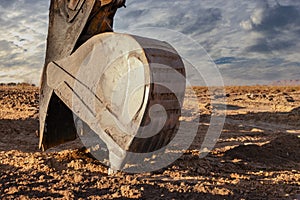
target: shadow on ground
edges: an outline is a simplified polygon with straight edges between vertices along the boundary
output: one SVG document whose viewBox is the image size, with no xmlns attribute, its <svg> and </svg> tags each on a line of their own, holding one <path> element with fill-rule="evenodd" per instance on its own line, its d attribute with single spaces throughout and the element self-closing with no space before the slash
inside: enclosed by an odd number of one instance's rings
<svg viewBox="0 0 300 200">
<path fill-rule="evenodd" d="M 299 184 L 296 178 L 292 179 L 294 172 L 299 179 L 300 164 L 300 139 L 298 135 L 261 129 L 261 131 L 253 131 L 253 121 L 251 126 L 247 126 L 247 120 L 262 120 L 262 116 L 268 116 L 270 123 L 275 123 L 278 118 L 279 122 L 293 120 L 299 115 L 299 108 L 285 113 L 253 113 L 242 115 L 228 116 L 229 119 L 239 120 L 243 119 L 244 125 L 234 124 L 225 124 L 224 130 L 217 147 L 224 150 L 211 152 L 207 157 L 200 159 L 197 152 L 200 148 L 205 134 L 208 128 L 208 124 L 200 126 L 194 142 L 187 152 L 171 165 L 158 172 L 142 174 L 133 174 L 119 173 L 113 176 L 106 176 L 107 169 L 99 163 L 80 150 L 67 151 L 61 154 L 57 152 L 44 153 L 38 150 L 38 139 L 35 134 L 38 127 L 38 119 L 14 120 L 0 120 L 0 149 L 1 153 L 0 176 L 0 198 L 7 198 L 25 196 L 29 198 L 63 198 L 67 196 L 74 198 L 85 198 L 91 196 L 104 198 L 127 199 L 134 197 L 148 199 L 237 199 L 245 197 L 250 198 L 280 198 L 287 194 L 298 195 Z M 19 163 L 14 163 L 14 154 L 7 154 L 11 151 L 18 151 L 17 157 L 23 157 Z M 288 177 L 280 182 L 276 182 L 276 177 L 282 172 Z M 210 116 L 204 114 L 199 121 L 209 123 Z M 290 122 L 294 127 L 300 129 L 296 122 Z M 28 163 L 32 165 L 32 169 L 28 169 Z M 25 159 L 31 158 L 32 162 Z"/>
</svg>

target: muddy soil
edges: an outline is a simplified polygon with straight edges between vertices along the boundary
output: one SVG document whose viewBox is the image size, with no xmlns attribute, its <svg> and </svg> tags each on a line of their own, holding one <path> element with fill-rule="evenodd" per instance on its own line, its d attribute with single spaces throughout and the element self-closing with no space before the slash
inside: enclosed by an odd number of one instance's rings
<svg viewBox="0 0 300 200">
<path fill-rule="evenodd" d="M 195 95 L 187 94 L 185 112 L 185 116 L 180 120 L 193 121 L 198 116 L 200 120 L 197 135 L 191 147 L 176 161 L 172 164 L 159 171 L 139 174 L 129 174 L 122 171 L 108 176 L 108 168 L 92 157 L 78 140 L 51 149 L 44 152 L 38 149 L 38 88 L 28 85 L 0 85 L 0 199 L 48 199 L 52 198 L 63 199 L 300 199 L 300 87 L 293 86 L 283 87 L 260 86 L 226 87 L 223 96 L 215 93 L 213 89 L 209 90 L 203 87 L 192 88 Z M 220 137 L 214 149 L 204 158 L 199 158 L 201 144 L 210 124 L 211 116 L 215 114 L 214 109 L 226 114 L 226 120 Z M 213 103 L 211 99 L 215 100 L 225 97 L 227 102 Z M 198 108 L 191 106 L 193 102 L 197 102 Z M 224 105 L 228 105 L 226 111 Z"/>
</svg>

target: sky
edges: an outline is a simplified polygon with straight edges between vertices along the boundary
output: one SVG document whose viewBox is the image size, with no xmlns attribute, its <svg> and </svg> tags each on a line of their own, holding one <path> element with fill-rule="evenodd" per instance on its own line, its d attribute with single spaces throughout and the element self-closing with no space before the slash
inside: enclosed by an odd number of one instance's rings
<svg viewBox="0 0 300 200">
<path fill-rule="evenodd" d="M 296 80 L 300 78 L 300 1 L 292 0 L 253 0 L 249 1 L 227 0 L 142 0 L 127 0 L 127 8 L 119 9 L 115 18 L 114 28 L 116 32 L 122 32 L 155 38 L 169 42 L 180 52 L 181 56 L 202 72 L 213 66 L 217 69 L 226 85 L 243 85 L 266 84 L 281 80 Z M 0 0 L 0 82 L 27 82 L 39 85 L 41 72 L 43 66 L 48 25 L 48 17 L 49 1 L 43 0 Z M 213 64 L 207 65 L 200 61 L 211 59 Z M 194 60 L 190 57 L 199 58 Z M 207 76 L 214 76 L 213 73 Z"/>
</svg>

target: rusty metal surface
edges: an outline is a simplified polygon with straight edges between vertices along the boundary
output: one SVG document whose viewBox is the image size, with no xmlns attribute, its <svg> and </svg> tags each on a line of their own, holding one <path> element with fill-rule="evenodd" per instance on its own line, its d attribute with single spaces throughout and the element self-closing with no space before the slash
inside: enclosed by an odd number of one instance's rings
<svg viewBox="0 0 300 200">
<path fill-rule="evenodd" d="M 114 15 L 118 8 L 124 5 L 125 1 L 115 0 L 110 1 L 88 0 L 51 0 L 49 18 L 49 25 L 45 64 L 42 74 L 40 90 L 40 114 L 39 118 L 40 122 L 40 148 L 46 149 L 76 138 L 76 133 L 73 120 L 72 111 L 67 108 L 57 97 L 53 92 L 53 89 L 48 86 L 46 73 L 48 63 L 52 61 L 61 59 L 72 54 L 78 47 L 94 35 L 108 31 L 112 31 L 113 21 Z M 58 107 L 62 108 L 60 110 L 54 109 Z M 60 121 L 64 118 L 63 122 Z"/>
</svg>

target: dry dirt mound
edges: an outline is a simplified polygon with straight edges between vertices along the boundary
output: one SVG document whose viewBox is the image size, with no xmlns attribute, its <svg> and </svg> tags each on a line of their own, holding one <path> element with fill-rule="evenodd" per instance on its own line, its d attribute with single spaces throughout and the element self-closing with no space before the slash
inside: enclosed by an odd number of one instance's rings
<svg viewBox="0 0 300 200">
<path fill-rule="evenodd" d="M 290 167 L 299 165 L 300 161 L 300 139 L 298 136 L 289 134 L 290 135 L 286 135 L 280 136 L 271 141 L 271 142 L 261 146 L 253 144 L 249 145 L 243 145 L 233 148 L 224 154 L 232 159 L 241 159 L 248 162 L 265 164 L 266 166 L 270 166 L 274 168 L 287 166 L 291 166 Z"/>
<path fill-rule="evenodd" d="M 107 168 L 88 155 L 78 140 L 43 152 L 38 149 L 38 139 L 35 133 L 38 129 L 38 88 L 27 85 L 12 86 L 2 85 L 0 89 L 0 199 L 116 199 L 262 199 L 300 199 L 300 158 L 299 154 L 300 134 L 299 114 L 300 100 L 300 87 L 227 87 L 225 96 L 228 104 L 227 117 L 222 133 L 214 150 L 204 158 L 199 159 L 199 148 L 209 126 L 211 112 L 214 108 L 210 103 L 210 94 L 206 88 L 194 88 L 197 95 L 200 112 L 189 106 L 184 110 L 191 114 L 182 120 L 192 121 L 195 115 L 201 115 L 198 133 L 193 144 L 180 159 L 163 169 L 156 172 L 137 174 L 117 173 L 111 176 L 107 176 Z M 187 94 L 187 101 L 196 101 Z M 223 104 L 218 106 L 224 108 Z"/>
</svg>

